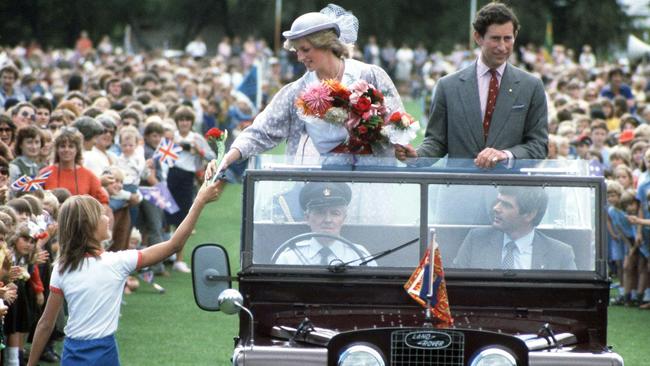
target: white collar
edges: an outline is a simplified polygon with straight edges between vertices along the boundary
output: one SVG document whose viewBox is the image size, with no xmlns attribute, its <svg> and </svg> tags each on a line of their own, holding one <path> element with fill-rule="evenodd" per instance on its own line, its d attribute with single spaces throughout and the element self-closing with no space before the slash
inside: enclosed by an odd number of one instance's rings
<svg viewBox="0 0 650 366">
<path fill-rule="evenodd" d="M 514 241 L 520 254 L 532 253 L 532 244 L 534 237 L 535 231 L 533 228 L 529 233 Z M 508 242 L 513 241 L 507 234 L 504 234 L 503 243 L 504 247 Z"/>
<path fill-rule="evenodd" d="M 477 75 L 480 77 L 484 75 L 489 72 L 490 68 L 483 62 L 480 56 L 479 56 L 477 60 Z M 507 63 L 508 62 L 505 62 L 497 68 L 496 69 L 498 76 L 501 77 L 503 76 Z"/>
</svg>

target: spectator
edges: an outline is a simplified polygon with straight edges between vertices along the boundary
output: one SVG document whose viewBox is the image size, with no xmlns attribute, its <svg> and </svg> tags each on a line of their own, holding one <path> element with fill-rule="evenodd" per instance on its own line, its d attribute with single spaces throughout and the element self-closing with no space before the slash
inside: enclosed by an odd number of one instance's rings
<svg viewBox="0 0 650 366">
<path fill-rule="evenodd" d="M 15 138 L 16 127 L 14 123 L 11 118 L 4 114 L 0 114 L 0 141 L 7 147 L 12 148 L 14 144 Z M 13 154 L 11 154 L 11 159 L 13 159 Z"/>
<path fill-rule="evenodd" d="M 174 112 L 174 120 L 178 129 L 174 136 L 174 142 L 182 147 L 182 151 L 179 154 L 179 158 L 169 172 L 167 179 L 169 190 L 180 209 L 176 214 L 166 214 L 168 224 L 178 227 L 178 226 L 188 213 L 192 203 L 194 189 L 194 185 L 197 174 L 203 169 L 205 160 L 210 160 L 215 158 L 215 154 L 201 135 L 191 130 L 195 121 L 195 115 L 191 108 L 185 106 L 181 106 Z M 182 250 L 176 253 L 176 260 L 173 267 L 176 271 L 185 272 L 190 271 L 187 265 L 183 260 Z"/>
<path fill-rule="evenodd" d="M 18 102 L 22 102 L 27 101 L 25 97 L 20 91 L 16 84 L 20 76 L 20 72 L 16 66 L 12 64 L 6 64 L 0 68 L 0 109 L 7 110 L 6 103 L 11 99 L 12 99 Z"/>
<path fill-rule="evenodd" d="M 36 109 L 31 103 L 27 102 L 22 102 L 12 107 L 11 112 L 11 117 L 13 122 L 18 129 L 34 124 L 36 119 Z"/>
<path fill-rule="evenodd" d="M 60 134 L 55 138 L 54 147 L 54 164 L 44 169 L 51 169 L 51 173 L 44 185 L 45 190 L 51 190 L 57 188 L 65 188 L 73 195 L 83 195 L 87 194 L 97 199 L 100 203 L 104 205 L 107 213 L 109 212 L 108 205 L 109 201 L 108 196 L 102 186 L 97 176 L 81 165 L 82 159 L 82 138 L 77 129 L 68 127 L 61 130 Z"/>
<path fill-rule="evenodd" d="M 218 184 L 201 188 L 187 218 L 169 241 L 139 251 L 103 252 L 100 242 L 109 238 L 107 218 L 102 215 L 102 207 L 97 201 L 89 197 L 76 197 L 69 200 L 61 207 L 60 224 L 62 229 L 59 235 L 62 254 L 54 269 L 51 284 L 52 291 L 44 313 L 37 326 L 29 359 L 29 366 L 35 366 L 53 329 L 54 321 L 65 300 L 70 311 L 63 352 L 62 363 L 67 364 L 76 352 L 81 352 L 87 364 L 119 364 L 119 357 L 114 334 L 117 329 L 122 292 L 127 278 L 130 272 L 159 262 L 184 246 L 194 227 L 201 211 L 206 203 L 217 198 L 220 190 Z M 103 314 L 107 317 L 88 316 L 96 313 Z M 95 307 L 94 311 L 88 311 L 91 306 Z"/>
<path fill-rule="evenodd" d="M 34 97 L 31 102 L 34 106 L 36 110 L 36 121 L 35 119 L 36 124 L 39 128 L 43 129 L 47 128 L 50 118 L 51 113 L 53 108 L 52 104 L 50 100 L 42 96 Z"/>
<path fill-rule="evenodd" d="M 28 126 L 18 130 L 15 149 L 15 154 L 16 158 L 11 162 L 9 171 L 10 175 L 10 183 L 14 182 L 20 177 L 25 175 L 32 178 L 38 175 L 39 171 L 44 167 L 40 162 L 40 152 L 42 147 L 41 132 L 36 126 Z"/>
<path fill-rule="evenodd" d="M 608 78 L 609 82 L 601 91 L 600 95 L 613 101 L 616 96 L 622 96 L 626 101 L 627 105 L 631 111 L 634 111 L 634 96 L 629 86 L 623 82 L 624 74 L 621 68 L 616 67 L 612 69 L 608 72 Z"/>
</svg>

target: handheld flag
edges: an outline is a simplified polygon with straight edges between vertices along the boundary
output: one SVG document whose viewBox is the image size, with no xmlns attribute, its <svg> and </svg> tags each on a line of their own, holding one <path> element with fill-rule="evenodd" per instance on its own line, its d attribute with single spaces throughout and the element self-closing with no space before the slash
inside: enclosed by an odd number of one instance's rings
<svg viewBox="0 0 650 366">
<path fill-rule="evenodd" d="M 173 214 L 179 211 L 179 207 L 164 182 L 161 182 L 151 187 L 139 187 L 138 189 L 144 199 L 156 206 L 164 210 L 170 214 Z"/>
<path fill-rule="evenodd" d="M 39 189 L 43 189 L 43 186 L 50 175 L 53 171 L 50 169 L 33 178 L 29 177 L 31 176 L 24 175 L 14 181 L 11 186 L 13 190 L 26 192 L 31 191 L 35 191 Z"/>
<path fill-rule="evenodd" d="M 408 295 L 421 305 L 427 309 L 428 315 L 430 311 L 436 319 L 440 321 L 442 326 L 453 326 L 453 319 L 451 316 L 444 277 L 444 272 L 440 252 L 437 244 L 433 238 L 425 254 L 404 287 Z"/>
<path fill-rule="evenodd" d="M 262 67 L 256 62 L 250 69 L 244 77 L 242 81 L 236 88 L 235 92 L 240 93 L 248 99 L 256 111 L 261 107 L 262 97 L 262 91 L 261 89 L 262 83 L 261 79 L 262 73 L 259 69 Z"/>
<path fill-rule="evenodd" d="M 159 159 L 161 164 L 165 164 L 171 167 L 173 166 L 176 160 L 178 160 L 180 152 L 182 151 L 182 147 L 174 143 L 172 139 L 163 138 L 154 153 L 153 157 Z"/>
</svg>

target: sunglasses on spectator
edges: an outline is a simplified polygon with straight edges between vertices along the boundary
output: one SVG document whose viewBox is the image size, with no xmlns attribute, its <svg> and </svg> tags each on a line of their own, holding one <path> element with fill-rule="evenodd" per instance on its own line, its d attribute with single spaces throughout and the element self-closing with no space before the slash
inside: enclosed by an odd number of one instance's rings
<svg viewBox="0 0 650 366">
<path fill-rule="evenodd" d="M 28 112 L 24 111 L 20 113 L 22 117 L 32 119 L 30 120 L 34 121 L 36 117 L 35 114 L 31 114 Z"/>
<path fill-rule="evenodd" d="M 9 169 L 6 167 L 2 166 L 1 168 L 0 166 L 0 174 L 3 175 L 7 176 L 9 172 Z"/>
<path fill-rule="evenodd" d="M 4 128 L 0 128 L 0 133 L 7 132 L 12 132 L 12 129 L 8 127 L 2 127 Z"/>
</svg>

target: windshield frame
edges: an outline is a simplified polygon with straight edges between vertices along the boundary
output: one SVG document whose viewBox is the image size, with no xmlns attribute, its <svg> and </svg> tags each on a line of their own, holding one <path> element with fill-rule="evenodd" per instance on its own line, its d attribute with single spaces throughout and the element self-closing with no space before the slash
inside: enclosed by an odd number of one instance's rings
<svg viewBox="0 0 650 366">
<path fill-rule="evenodd" d="M 454 184 L 501 185 L 557 187 L 584 187 L 593 188 L 595 192 L 595 254 L 594 270 L 560 271 L 549 270 L 539 271 L 512 271 L 445 268 L 447 278 L 479 278 L 505 280 L 561 280 L 565 281 L 586 280 L 606 280 L 605 191 L 603 178 L 599 177 L 573 176 L 544 176 L 521 174 L 506 174 L 454 173 L 413 171 L 329 170 L 316 169 L 312 167 L 286 168 L 280 170 L 264 169 L 260 170 L 249 169 L 245 177 L 243 192 L 241 262 L 242 274 L 295 275 L 302 274 L 320 276 L 396 277 L 407 278 L 412 272 L 412 268 L 372 267 L 347 267 L 345 272 L 333 273 L 321 266 L 288 266 L 253 263 L 253 246 L 255 182 L 262 181 L 285 181 L 294 182 L 305 181 L 359 182 L 368 183 L 407 183 L 420 185 L 420 257 L 423 256 L 429 236 L 429 213 L 428 205 L 430 184 Z M 412 263 L 414 268 L 419 263 Z"/>
</svg>

